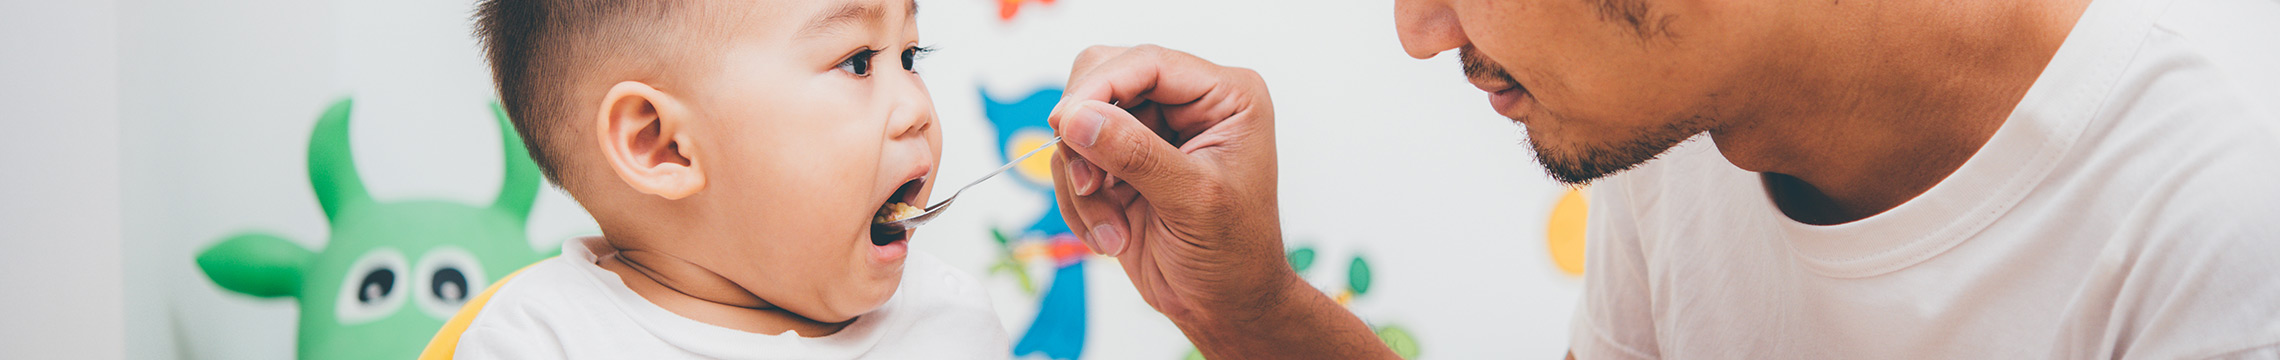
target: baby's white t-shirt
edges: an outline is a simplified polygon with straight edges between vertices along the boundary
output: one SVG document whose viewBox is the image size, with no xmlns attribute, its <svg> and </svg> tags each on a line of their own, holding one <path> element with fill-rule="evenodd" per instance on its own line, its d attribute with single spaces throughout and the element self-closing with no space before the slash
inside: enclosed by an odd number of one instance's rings
<svg viewBox="0 0 2280 360">
<path fill-rule="evenodd" d="M 585 237 L 564 242 L 561 256 L 541 261 L 507 278 L 490 293 L 467 306 L 481 306 L 457 337 L 454 358 L 468 359 L 1005 359 L 1010 351 L 1008 336 L 992 309 L 990 300 L 976 281 L 923 253 L 911 252 L 895 294 L 879 308 L 861 316 L 836 334 L 811 338 L 801 337 L 795 332 L 767 335 L 720 327 L 681 317 L 648 301 L 624 285 L 618 275 L 600 267 L 590 245 L 602 241 L 601 237 Z"/>
<path fill-rule="evenodd" d="M 1920 196 L 1869 218 L 1830 227 L 1791 221 L 1771 202 L 1760 175 L 1731 165 L 1706 136 L 1697 138 L 1644 165 L 1591 186 L 1584 294 L 1571 326 L 1571 349 L 1577 359 L 2280 359 L 2280 2 L 2265 0 L 2095 0 L 2003 126 L 1962 167 Z"/>
</svg>

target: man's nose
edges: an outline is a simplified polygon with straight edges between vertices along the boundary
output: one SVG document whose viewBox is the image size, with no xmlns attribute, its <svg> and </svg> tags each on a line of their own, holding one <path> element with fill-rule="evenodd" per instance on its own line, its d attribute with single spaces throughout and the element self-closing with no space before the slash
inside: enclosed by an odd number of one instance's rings
<svg viewBox="0 0 2280 360">
<path fill-rule="evenodd" d="M 1469 43 L 1461 27 L 1454 11 L 1447 0 L 1397 0 L 1395 13 L 1397 29 L 1401 43 L 1408 55 L 1418 59 L 1426 59 L 1448 50 L 1458 48 Z"/>
</svg>

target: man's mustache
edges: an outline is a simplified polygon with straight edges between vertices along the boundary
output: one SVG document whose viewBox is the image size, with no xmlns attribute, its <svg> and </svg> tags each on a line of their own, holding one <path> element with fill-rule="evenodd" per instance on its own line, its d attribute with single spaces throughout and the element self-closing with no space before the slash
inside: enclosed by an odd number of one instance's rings
<svg viewBox="0 0 2280 360">
<path fill-rule="evenodd" d="M 1471 79 L 1491 79 L 1500 81 L 1505 84 L 1517 84 L 1502 67 L 1488 60 L 1480 54 L 1472 46 L 1466 46 L 1459 49 L 1459 55 L 1465 75 Z"/>
</svg>

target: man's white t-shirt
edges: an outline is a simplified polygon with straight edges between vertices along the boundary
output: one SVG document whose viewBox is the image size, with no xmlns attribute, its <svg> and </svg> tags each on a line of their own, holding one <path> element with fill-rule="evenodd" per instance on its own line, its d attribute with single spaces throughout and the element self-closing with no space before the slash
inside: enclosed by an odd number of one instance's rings
<svg viewBox="0 0 2280 360">
<path fill-rule="evenodd" d="M 1571 327 L 1571 350 L 1578 359 L 1708 358 L 1713 359 L 2139 359 L 2280 358 L 2280 115 L 2280 0 L 2096 0 L 2090 5 L 2059 51 L 1998 132 L 1958 170 L 1925 193 L 1887 212 L 1841 225 L 1817 226 L 1791 221 L 1772 204 L 1759 174 L 1736 168 L 1703 136 L 1639 167 L 1592 186 L 1584 293 Z"/>
<path fill-rule="evenodd" d="M 507 279 L 487 296 L 464 331 L 458 334 L 455 357 L 465 359 L 890 359 L 1007 359 L 1010 349 L 1008 337 L 980 284 L 930 256 L 913 251 L 907 259 L 902 281 L 888 302 L 831 335 L 809 338 L 790 332 L 777 335 L 759 334 L 715 326 L 679 316 L 650 302 L 628 288 L 616 274 L 596 265 L 598 257 L 589 245 L 603 241 L 597 236 L 566 241 L 559 256 L 530 266 Z"/>
</svg>

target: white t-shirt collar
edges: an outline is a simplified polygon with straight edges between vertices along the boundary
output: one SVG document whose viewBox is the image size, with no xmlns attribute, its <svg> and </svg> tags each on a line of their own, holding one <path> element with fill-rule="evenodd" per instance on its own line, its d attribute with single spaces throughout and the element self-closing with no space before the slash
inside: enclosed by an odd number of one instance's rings
<svg viewBox="0 0 2280 360">
<path fill-rule="evenodd" d="M 2107 99 L 2150 27 L 2152 6 L 2166 6 L 2167 2 L 2124 0 L 2100 0 L 2087 9 L 2056 54 L 1996 134 L 1958 170 L 1921 195 L 1883 213 L 1849 223 L 1823 226 L 1800 223 L 1782 216 L 1762 187 L 1756 189 L 1765 201 L 1761 212 L 1775 217 L 1802 263 L 1819 274 L 1835 277 L 1865 277 L 1891 272 L 1925 261 L 1952 248 L 1999 219 L 2037 187 L 2079 139 Z"/>
<path fill-rule="evenodd" d="M 855 358 L 870 350 L 879 341 L 882 324 L 894 321 L 893 310 L 905 300 L 900 296 L 893 297 L 878 309 L 861 317 L 838 332 L 828 336 L 806 338 L 793 331 L 775 335 L 759 334 L 721 327 L 686 318 L 655 305 L 628 288 L 617 274 L 597 265 L 599 256 L 610 251 L 601 236 L 574 238 L 563 243 L 562 257 L 578 260 L 580 270 L 586 273 L 600 288 L 607 289 L 610 302 L 618 307 L 636 323 L 665 342 L 696 354 L 719 359 L 749 358 L 764 348 L 766 352 L 811 355 L 815 358 Z"/>
</svg>

